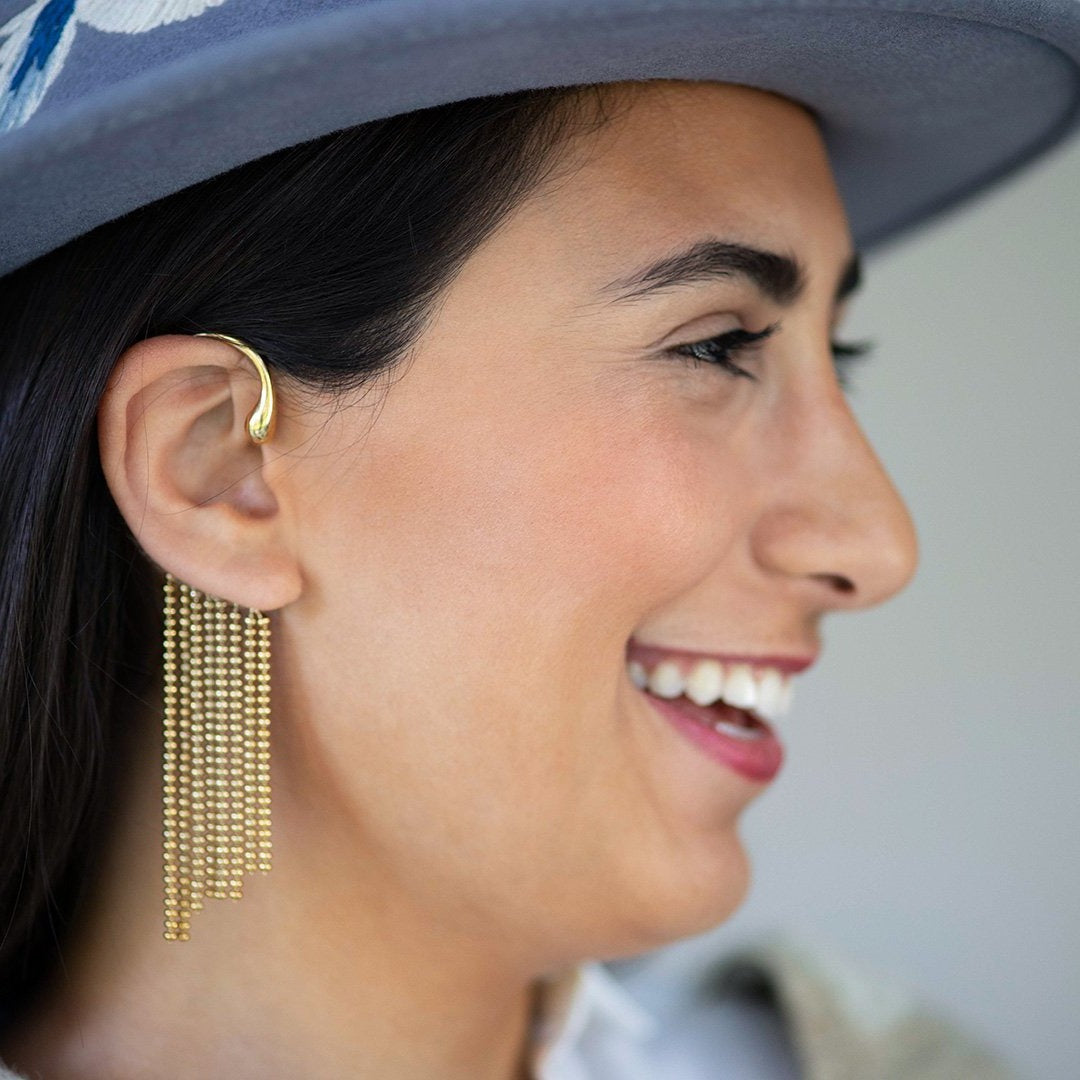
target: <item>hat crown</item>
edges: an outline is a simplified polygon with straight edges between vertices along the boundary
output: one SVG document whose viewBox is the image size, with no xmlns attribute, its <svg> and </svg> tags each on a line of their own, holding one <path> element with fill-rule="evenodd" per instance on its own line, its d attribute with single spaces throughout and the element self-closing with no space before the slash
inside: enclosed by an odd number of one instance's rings
<svg viewBox="0 0 1080 1080">
<path fill-rule="evenodd" d="M 770 90 L 806 104 L 817 113 L 856 242 L 863 249 L 902 233 L 988 187 L 1075 131 L 1080 113 L 1080 2 L 1076 0 L 893 0 L 885 11 L 873 0 L 613 0 L 138 0 L 0 0 L 0 275 L 138 206 L 258 157 L 354 124 L 455 100 L 535 87 L 656 78 L 727 81 Z"/>
</svg>

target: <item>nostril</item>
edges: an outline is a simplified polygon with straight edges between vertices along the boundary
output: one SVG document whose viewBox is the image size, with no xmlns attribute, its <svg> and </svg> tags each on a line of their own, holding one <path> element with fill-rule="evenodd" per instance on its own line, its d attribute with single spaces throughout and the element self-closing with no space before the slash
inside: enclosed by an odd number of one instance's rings
<svg viewBox="0 0 1080 1080">
<path fill-rule="evenodd" d="M 855 583 L 848 578 L 838 574 L 824 573 L 811 575 L 820 580 L 821 580 L 839 593 L 848 594 L 855 592 Z"/>
</svg>

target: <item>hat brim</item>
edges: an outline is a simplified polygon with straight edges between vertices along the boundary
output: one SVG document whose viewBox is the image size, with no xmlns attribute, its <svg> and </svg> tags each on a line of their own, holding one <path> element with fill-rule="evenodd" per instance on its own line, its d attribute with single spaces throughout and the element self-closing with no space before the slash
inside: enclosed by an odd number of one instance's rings
<svg viewBox="0 0 1080 1080">
<path fill-rule="evenodd" d="M 1080 5 L 1072 0 L 938 0 L 934 3 L 776 0 L 386 0 L 345 3 L 264 3 L 254 10 L 232 1 L 137 36 L 78 26 L 67 62 L 35 113 L 22 126 L 0 134 L 0 273 L 5 273 L 106 221 L 246 161 L 346 126 L 440 103 L 525 88 L 649 78 L 720 80 L 764 88 L 805 103 L 817 112 L 856 243 L 864 252 L 909 231 L 1016 171 L 1075 130 L 1080 112 Z"/>
</svg>

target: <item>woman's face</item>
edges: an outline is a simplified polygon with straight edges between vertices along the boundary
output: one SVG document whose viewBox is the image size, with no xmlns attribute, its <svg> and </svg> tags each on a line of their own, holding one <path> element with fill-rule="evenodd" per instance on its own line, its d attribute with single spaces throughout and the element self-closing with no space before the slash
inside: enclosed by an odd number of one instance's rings
<svg viewBox="0 0 1080 1080">
<path fill-rule="evenodd" d="M 533 956 L 624 955 L 706 929 L 730 915 L 748 888 L 747 860 L 738 835 L 739 814 L 767 786 L 707 754 L 661 713 L 627 673 L 637 643 L 679 657 L 812 659 L 825 612 L 877 604 L 900 589 L 913 573 L 917 546 L 908 514 L 860 431 L 838 383 L 830 345 L 844 309 L 835 298 L 854 249 L 819 132 L 802 108 L 764 92 L 720 84 L 652 83 L 630 95 L 610 125 L 568 147 L 561 179 L 524 203 L 471 257 L 446 294 L 410 361 L 379 394 L 321 417 L 275 479 L 295 510 L 304 593 L 275 615 L 275 796 L 343 821 L 358 873 L 446 930 L 478 935 Z M 747 245 L 797 260 L 806 275 L 803 290 L 772 296 L 750 269 L 704 272 L 654 289 L 633 280 L 642 267 L 711 241 Z M 732 358 L 752 379 L 671 351 L 734 330 L 759 331 L 778 322 L 771 336 Z"/>
</svg>

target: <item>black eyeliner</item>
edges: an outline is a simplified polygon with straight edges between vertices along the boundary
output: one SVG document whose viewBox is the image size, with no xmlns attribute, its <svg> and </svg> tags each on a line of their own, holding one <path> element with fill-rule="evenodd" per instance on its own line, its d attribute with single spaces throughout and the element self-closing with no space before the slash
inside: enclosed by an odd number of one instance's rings
<svg viewBox="0 0 1080 1080">
<path fill-rule="evenodd" d="M 774 333 L 781 325 L 777 321 L 756 332 L 738 328 L 710 338 L 676 347 L 670 351 L 678 355 L 687 357 L 698 362 L 713 364 L 738 377 L 742 377 L 757 381 L 757 376 L 733 363 L 732 355 L 748 345 L 761 341 Z"/>
</svg>

